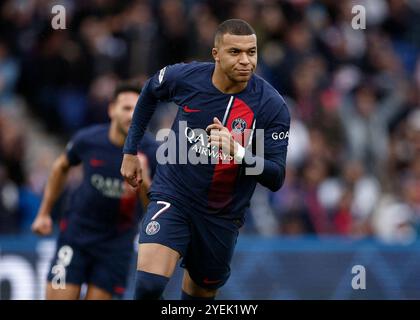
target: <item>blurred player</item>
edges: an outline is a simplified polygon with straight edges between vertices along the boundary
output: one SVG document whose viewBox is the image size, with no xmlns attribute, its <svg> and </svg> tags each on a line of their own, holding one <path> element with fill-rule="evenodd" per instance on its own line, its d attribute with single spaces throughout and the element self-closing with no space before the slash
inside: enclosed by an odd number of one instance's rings
<svg viewBox="0 0 420 320">
<path fill-rule="evenodd" d="M 132 118 L 134 108 L 139 96 L 139 88 L 128 84 L 120 84 L 115 91 L 113 99 L 109 105 L 108 113 L 111 120 L 110 124 L 96 125 L 79 131 L 68 144 L 66 150 L 54 163 L 39 211 L 32 227 L 33 232 L 44 236 L 52 233 L 52 220 L 50 216 L 53 207 L 63 188 L 70 168 L 79 164 L 83 165 L 83 181 L 72 195 L 68 209 L 60 222 L 60 232 L 57 244 L 57 250 L 48 275 L 46 299 L 79 299 L 82 284 L 88 284 L 86 299 L 109 299 L 120 296 L 124 293 L 129 266 L 132 257 L 134 237 L 138 230 L 140 208 L 136 208 L 139 196 L 144 207 L 148 202 L 147 192 L 151 182 L 149 177 L 148 163 L 155 164 L 156 143 L 148 137 L 142 141 L 137 158 L 146 169 L 142 176 L 142 184 L 134 188 L 128 185 L 120 175 L 120 166 L 123 156 L 122 149 Z"/>
<path fill-rule="evenodd" d="M 159 164 L 151 189 L 151 202 L 144 217 L 140 233 L 135 299 L 159 299 L 169 279 L 173 274 L 177 261 L 182 257 L 182 265 L 185 269 L 182 287 L 182 299 L 213 299 L 220 287 L 224 285 L 230 275 L 230 264 L 239 231 L 244 221 L 244 215 L 257 182 L 274 191 L 282 186 L 285 176 L 285 167 L 290 121 L 289 112 L 283 99 L 275 89 L 261 78 L 253 74 L 257 64 L 257 38 L 251 26 L 244 21 L 233 19 L 219 25 L 215 37 L 215 46 L 212 50 L 215 63 L 193 63 L 172 65 L 162 69 L 146 83 L 137 104 L 125 146 L 121 173 L 131 185 L 137 186 L 142 176 L 141 165 L 136 155 L 137 147 L 159 100 L 174 101 L 180 108 L 172 128 L 178 138 L 173 142 L 179 144 L 179 137 L 185 135 L 188 141 L 188 150 L 211 157 L 225 158 L 230 156 L 234 159 L 227 163 L 209 164 Z M 265 152 L 263 156 L 254 156 L 247 146 L 258 142 L 253 129 L 264 129 L 263 141 Z M 258 175 L 246 175 L 246 167 L 254 167 L 256 163 L 263 164 L 263 171 Z M 181 121 L 186 121 L 187 127 L 181 128 Z M 204 140 L 202 132 L 207 136 Z"/>
</svg>

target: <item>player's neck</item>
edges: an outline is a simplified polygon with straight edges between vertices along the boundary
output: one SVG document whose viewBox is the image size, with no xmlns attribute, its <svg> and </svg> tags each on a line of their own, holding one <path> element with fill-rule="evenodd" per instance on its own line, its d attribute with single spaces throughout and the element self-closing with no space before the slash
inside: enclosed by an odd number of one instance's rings
<svg viewBox="0 0 420 320">
<path fill-rule="evenodd" d="M 111 123 L 110 129 L 108 134 L 109 140 L 110 138 L 111 143 L 119 147 L 122 147 L 124 144 L 126 136 L 119 131 L 116 125 L 117 124 Z"/>
<path fill-rule="evenodd" d="M 244 90 L 247 86 L 248 82 L 235 82 L 228 78 L 224 72 L 216 65 L 212 76 L 212 82 L 215 87 L 220 91 L 226 94 L 235 94 L 240 92 Z"/>
</svg>

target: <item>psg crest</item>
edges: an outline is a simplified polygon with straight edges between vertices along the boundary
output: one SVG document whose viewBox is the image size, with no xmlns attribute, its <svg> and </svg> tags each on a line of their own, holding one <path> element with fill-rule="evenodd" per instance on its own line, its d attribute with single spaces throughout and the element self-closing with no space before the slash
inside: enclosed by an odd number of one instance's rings
<svg viewBox="0 0 420 320">
<path fill-rule="evenodd" d="M 233 120 L 232 125 L 232 132 L 237 133 L 243 133 L 247 126 L 247 125 L 246 121 L 240 118 L 237 118 Z"/>
<path fill-rule="evenodd" d="M 160 226 L 159 222 L 155 221 L 150 221 L 146 228 L 146 234 L 149 235 L 153 235 L 160 231 Z"/>
</svg>

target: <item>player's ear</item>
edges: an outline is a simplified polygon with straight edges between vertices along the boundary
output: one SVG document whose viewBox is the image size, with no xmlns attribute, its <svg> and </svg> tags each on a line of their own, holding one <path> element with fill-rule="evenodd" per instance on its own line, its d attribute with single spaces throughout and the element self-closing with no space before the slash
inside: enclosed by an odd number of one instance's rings
<svg viewBox="0 0 420 320">
<path fill-rule="evenodd" d="M 114 102 L 110 102 L 108 106 L 108 115 L 110 119 L 112 119 L 115 111 L 115 104 Z"/>
<path fill-rule="evenodd" d="M 218 57 L 218 48 L 214 47 L 213 49 L 212 47 L 212 55 L 215 61 L 217 62 L 221 59 Z"/>
</svg>

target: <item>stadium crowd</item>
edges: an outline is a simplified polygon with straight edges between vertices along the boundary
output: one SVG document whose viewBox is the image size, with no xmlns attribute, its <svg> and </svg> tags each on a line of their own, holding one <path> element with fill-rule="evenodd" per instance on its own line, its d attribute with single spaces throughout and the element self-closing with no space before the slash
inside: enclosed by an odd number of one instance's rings
<svg viewBox="0 0 420 320">
<path fill-rule="evenodd" d="M 107 121 L 107 104 L 119 79 L 135 78 L 141 82 L 165 65 L 191 60 L 210 61 L 214 32 L 219 22 L 232 17 L 244 19 L 254 27 L 258 34 L 259 58 L 258 72 L 285 97 L 292 116 L 286 183 L 276 194 L 257 187 L 243 232 L 267 235 L 340 235 L 356 237 L 377 237 L 387 242 L 410 242 L 420 235 L 420 22 L 420 3 L 414 0 L 318 0 L 214 0 L 210 1 L 178 0 L 123 0 L 63 1 L 36 0 L 18 1 L 8 0 L 0 3 L 0 233 L 26 232 L 35 214 L 52 159 L 44 149 L 38 150 L 39 161 L 27 156 L 28 142 L 27 130 L 14 110 L 22 105 L 35 123 L 41 123 L 50 137 L 60 137 L 62 144 L 78 129 L 89 124 Z M 170 125 L 177 107 L 162 103 L 152 123 L 152 132 Z M 53 30 L 51 7 L 60 3 L 66 10 L 66 29 Z M 355 3 L 366 7 L 366 29 L 352 29 L 352 7 Z"/>
</svg>

